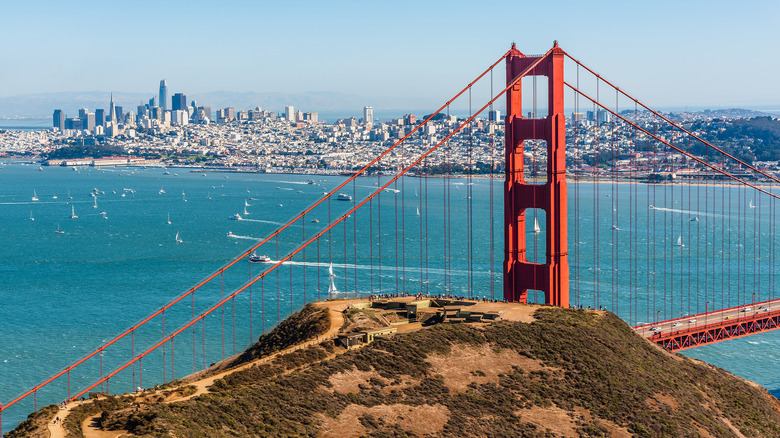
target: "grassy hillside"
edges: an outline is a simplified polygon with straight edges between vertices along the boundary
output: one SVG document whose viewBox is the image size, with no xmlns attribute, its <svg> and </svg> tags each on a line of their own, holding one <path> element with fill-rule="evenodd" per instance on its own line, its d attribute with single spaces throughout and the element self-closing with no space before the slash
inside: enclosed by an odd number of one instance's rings
<svg viewBox="0 0 780 438">
<path fill-rule="evenodd" d="M 614 314 L 543 307 L 535 313 L 537 321 L 529 324 L 505 321 L 486 325 L 443 325 L 378 341 L 359 349 L 344 351 L 329 345 L 309 347 L 230 375 L 214 383 L 211 393 L 178 403 L 136 403 L 102 413 L 101 422 L 106 429 L 125 430 L 139 436 L 218 437 L 253 436 L 542 436 L 734 437 L 740 433 L 748 437 L 780 436 L 780 404 L 764 390 L 722 370 L 660 349 L 638 336 Z"/>
</svg>

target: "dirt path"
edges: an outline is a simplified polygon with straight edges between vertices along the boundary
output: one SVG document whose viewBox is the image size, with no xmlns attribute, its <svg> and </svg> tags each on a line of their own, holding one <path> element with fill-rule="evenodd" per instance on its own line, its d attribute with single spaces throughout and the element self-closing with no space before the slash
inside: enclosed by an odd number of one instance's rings
<svg viewBox="0 0 780 438">
<path fill-rule="evenodd" d="M 342 313 L 344 309 L 357 302 L 362 302 L 366 300 L 347 300 L 334 303 L 330 302 L 314 303 L 318 306 L 329 308 L 331 320 L 330 328 L 326 333 L 314 339 L 298 344 L 272 354 L 213 375 L 190 382 L 184 382 L 185 386 L 191 385 L 196 387 L 195 393 L 186 396 L 170 399 L 165 403 L 184 401 L 208 392 L 208 388 L 217 380 L 235 372 L 257 365 L 271 361 L 277 357 L 284 354 L 335 339 L 344 323 L 344 319 Z M 51 438 L 65 438 L 66 432 L 62 424 L 72 409 L 90 401 L 79 401 L 70 403 L 59 411 L 48 425 L 48 429 Z M 95 421 L 99 416 L 95 416 L 86 419 L 82 425 L 82 430 L 85 438 L 116 438 L 121 436 L 126 432 L 120 431 L 103 431 L 97 425 Z M 145 397 L 157 394 L 161 391 L 145 391 L 141 394 Z M 57 423 L 53 422 L 57 417 L 61 420 Z M 329 355 L 329 358 L 336 355 Z"/>
<path fill-rule="evenodd" d="M 77 401 L 68 403 L 67 403 L 65 407 L 61 407 L 55 416 L 48 424 L 48 430 L 51 438 L 65 438 L 66 432 L 63 426 L 64 421 L 72 409 L 85 403 L 81 401 Z M 58 417 L 60 421 L 55 421 Z"/>
</svg>

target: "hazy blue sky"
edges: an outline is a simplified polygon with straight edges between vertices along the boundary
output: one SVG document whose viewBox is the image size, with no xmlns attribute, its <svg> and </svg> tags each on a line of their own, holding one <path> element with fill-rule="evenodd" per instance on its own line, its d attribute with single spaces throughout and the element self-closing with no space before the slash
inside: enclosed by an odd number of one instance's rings
<svg viewBox="0 0 780 438">
<path fill-rule="evenodd" d="M 445 100 L 509 48 L 513 40 L 525 53 L 544 53 L 556 38 L 565 50 L 653 106 L 780 106 L 780 85 L 776 82 L 780 71 L 780 2 L 776 0 L 709 1 L 557 1 L 420 2 L 412 1 L 217 1 L 32 1 L 4 1 L 0 11 L 0 97 L 39 92 L 116 90 L 154 94 L 161 78 L 168 79 L 170 94 L 179 91 L 191 94 L 213 91 L 269 91 L 280 92 L 333 91 L 380 99 L 409 109 L 435 105 Z"/>
</svg>

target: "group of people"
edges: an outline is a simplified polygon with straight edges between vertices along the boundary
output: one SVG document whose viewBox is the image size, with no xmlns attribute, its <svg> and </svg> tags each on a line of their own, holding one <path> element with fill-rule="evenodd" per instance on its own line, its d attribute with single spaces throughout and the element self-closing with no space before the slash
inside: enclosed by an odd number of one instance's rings
<svg viewBox="0 0 780 438">
<path fill-rule="evenodd" d="M 508 302 L 505 300 L 483 297 L 482 298 L 476 297 L 459 296 L 451 294 L 441 294 L 430 296 L 423 293 L 414 294 L 415 299 L 428 299 L 426 298 L 443 299 L 468 300 L 475 300 L 483 302 L 491 302 L 495 303 L 500 302 Z M 384 299 L 388 299 L 402 297 L 408 297 L 413 295 L 406 293 L 396 293 L 392 294 L 373 294 L 369 295 L 369 300 Z"/>
</svg>

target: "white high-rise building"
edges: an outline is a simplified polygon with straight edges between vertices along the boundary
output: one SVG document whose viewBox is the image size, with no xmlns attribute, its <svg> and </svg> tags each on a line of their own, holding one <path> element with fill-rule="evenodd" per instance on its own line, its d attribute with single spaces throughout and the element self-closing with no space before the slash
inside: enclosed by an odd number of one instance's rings
<svg viewBox="0 0 780 438">
<path fill-rule="evenodd" d="M 295 111 L 294 106 L 285 106 L 285 117 L 287 121 L 295 121 Z"/>
<path fill-rule="evenodd" d="M 364 124 L 369 125 L 373 125 L 373 108 L 370 106 L 365 106 L 363 109 L 363 120 Z"/>
</svg>

